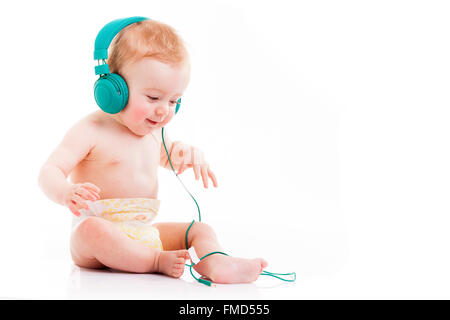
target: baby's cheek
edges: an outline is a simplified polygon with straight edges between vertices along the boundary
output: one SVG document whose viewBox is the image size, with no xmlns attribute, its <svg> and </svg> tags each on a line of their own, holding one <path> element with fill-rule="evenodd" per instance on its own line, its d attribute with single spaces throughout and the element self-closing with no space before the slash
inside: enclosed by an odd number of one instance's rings
<svg viewBox="0 0 450 320">
<path fill-rule="evenodd" d="M 146 118 L 148 112 L 146 108 L 141 106 L 136 106 L 138 107 L 134 108 L 132 114 L 133 120 L 138 121 Z"/>
</svg>

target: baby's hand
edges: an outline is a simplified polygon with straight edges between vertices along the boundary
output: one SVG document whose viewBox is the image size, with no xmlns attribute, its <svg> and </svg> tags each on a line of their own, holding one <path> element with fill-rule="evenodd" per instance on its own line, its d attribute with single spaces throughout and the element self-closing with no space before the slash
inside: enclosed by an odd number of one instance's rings
<svg viewBox="0 0 450 320">
<path fill-rule="evenodd" d="M 89 200 L 95 201 L 101 198 L 99 195 L 100 190 L 97 186 L 91 183 L 84 183 L 72 184 L 68 191 L 66 193 L 64 197 L 64 203 L 71 211 L 75 215 L 79 217 L 82 214 L 77 210 L 81 208 L 89 209 L 87 203 L 84 201 Z"/>
<path fill-rule="evenodd" d="M 175 157 L 175 165 L 178 169 L 178 174 L 182 173 L 189 168 L 193 168 L 196 180 L 199 180 L 200 173 L 201 174 L 203 182 L 205 188 L 208 188 L 208 177 L 212 180 L 214 187 L 217 187 L 217 180 L 209 165 L 206 161 L 203 153 L 200 149 L 187 145 L 183 143 L 179 143 L 174 146 L 172 153 Z"/>
</svg>

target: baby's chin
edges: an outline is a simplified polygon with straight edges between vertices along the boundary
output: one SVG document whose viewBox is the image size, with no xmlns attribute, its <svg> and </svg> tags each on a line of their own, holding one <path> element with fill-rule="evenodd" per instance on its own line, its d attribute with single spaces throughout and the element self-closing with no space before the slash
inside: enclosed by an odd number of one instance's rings
<svg viewBox="0 0 450 320">
<path fill-rule="evenodd" d="M 145 136 L 154 132 L 159 131 L 162 129 L 155 126 L 156 127 L 151 127 L 147 125 L 141 125 L 136 124 L 132 125 L 126 125 L 127 129 L 133 134 L 137 136 Z"/>
</svg>

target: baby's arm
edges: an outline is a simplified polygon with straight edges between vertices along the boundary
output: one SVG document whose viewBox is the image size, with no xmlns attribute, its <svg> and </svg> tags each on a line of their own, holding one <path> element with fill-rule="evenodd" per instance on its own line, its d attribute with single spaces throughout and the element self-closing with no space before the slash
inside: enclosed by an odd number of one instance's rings
<svg viewBox="0 0 450 320">
<path fill-rule="evenodd" d="M 39 185 L 45 194 L 53 201 L 59 204 L 69 206 L 67 202 L 67 195 L 72 192 L 75 186 L 66 180 L 73 169 L 89 152 L 95 145 L 94 138 L 95 137 L 93 124 L 85 119 L 83 119 L 77 123 L 67 132 L 62 141 L 51 154 L 40 170 L 38 181 Z M 84 193 L 85 197 L 90 196 L 84 191 L 78 190 L 78 193 Z M 92 190 L 98 187 L 88 184 Z M 72 212 L 77 213 L 71 208 Z"/>
<path fill-rule="evenodd" d="M 164 139 L 167 150 L 170 156 L 173 167 L 180 174 L 188 168 L 193 168 L 196 180 L 199 180 L 201 174 L 205 189 L 208 187 L 208 176 L 213 182 L 214 187 L 217 187 L 217 181 L 215 176 L 205 159 L 203 152 L 197 148 L 186 144 L 180 141 L 176 141 L 172 142 L 170 138 L 169 138 L 165 128 L 164 133 Z M 161 143 L 160 160 L 160 165 L 170 170 L 171 168 L 163 143 Z"/>
</svg>

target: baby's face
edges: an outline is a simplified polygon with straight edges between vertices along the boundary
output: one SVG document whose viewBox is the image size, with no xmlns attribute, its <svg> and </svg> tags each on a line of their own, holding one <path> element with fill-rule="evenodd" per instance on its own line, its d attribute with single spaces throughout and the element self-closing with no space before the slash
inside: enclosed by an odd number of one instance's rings
<svg viewBox="0 0 450 320">
<path fill-rule="evenodd" d="M 126 107 L 114 117 L 135 134 L 141 136 L 146 135 L 164 126 L 171 120 L 174 115 L 177 101 L 182 95 L 188 85 L 190 74 L 190 67 L 188 63 L 174 66 L 149 58 L 143 58 L 138 61 L 124 67 L 121 73 L 127 83 L 129 90 L 129 99 Z"/>
</svg>

